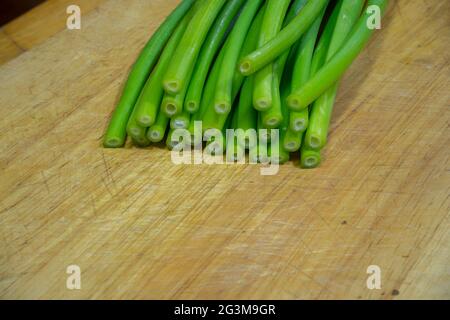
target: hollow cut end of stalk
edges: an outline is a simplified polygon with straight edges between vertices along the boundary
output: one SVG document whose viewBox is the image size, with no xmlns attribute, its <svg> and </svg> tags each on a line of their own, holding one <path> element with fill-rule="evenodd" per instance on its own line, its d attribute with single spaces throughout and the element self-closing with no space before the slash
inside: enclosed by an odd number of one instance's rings
<svg viewBox="0 0 450 320">
<path fill-rule="evenodd" d="M 125 142 L 120 139 L 116 137 L 108 137 L 110 138 L 106 138 L 103 144 L 104 147 L 107 148 L 119 148 L 123 146 L 124 143 Z"/>
<path fill-rule="evenodd" d="M 164 110 L 166 114 L 170 117 L 175 116 L 173 115 L 177 114 L 178 110 L 177 106 L 174 103 L 170 102 L 169 102 L 164 105 Z"/>
<path fill-rule="evenodd" d="M 181 86 L 180 82 L 175 80 L 170 80 L 172 81 L 165 81 L 164 83 L 164 87 L 165 91 L 171 94 L 175 94 L 179 93 Z"/>
<path fill-rule="evenodd" d="M 193 113 L 197 111 L 198 107 L 198 104 L 194 101 L 188 101 L 186 104 L 186 109 L 189 113 Z"/>
<path fill-rule="evenodd" d="M 135 127 L 133 127 L 129 129 L 129 134 L 136 140 L 140 139 L 139 138 L 142 134 L 142 129 Z"/>
<path fill-rule="evenodd" d="M 255 108 L 260 111 L 264 111 L 270 109 L 270 108 L 272 105 L 272 101 L 268 99 L 264 98 L 260 98 L 255 101 Z"/>
<path fill-rule="evenodd" d="M 298 145 L 299 144 L 293 141 L 289 141 L 284 144 L 285 149 L 290 152 L 294 152 L 298 150 L 300 146 Z"/>
<path fill-rule="evenodd" d="M 320 137 L 313 135 L 311 135 L 308 140 L 308 142 L 309 146 L 313 149 L 320 149 L 322 146 L 323 145 L 321 140 Z"/>
<path fill-rule="evenodd" d="M 292 95 L 287 98 L 287 103 L 290 109 L 291 108 L 293 110 L 297 110 L 295 111 L 301 110 L 301 102 L 297 95 Z"/>
<path fill-rule="evenodd" d="M 252 71 L 252 67 L 250 61 L 244 59 L 244 60 L 241 61 L 239 65 L 239 70 L 242 75 L 247 76 L 251 75 L 253 73 Z"/>
<path fill-rule="evenodd" d="M 152 125 L 154 121 L 150 116 L 147 115 L 139 117 L 138 121 L 140 125 L 145 126 L 143 127 L 148 127 Z"/>
<path fill-rule="evenodd" d="M 175 121 L 174 119 L 173 125 L 175 129 L 185 129 L 187 126 L 187 124 L 185 120 L 180 119 L 176 119 Z"/>
<path fill-rule="evenodd" d="M 306 128 L 306 121 L 303 119 L 296 119 L 293 124 L 293 130 L 296 132 L 301 132 L 305 130 Z"/>
<path fill-rule="evenodd" d="M 266 126 L 270 128 L 274 128 L 278 126 L 280 123 L 281 121 L 282 120 L 276 117 L 269 117 L 271 118 L 267 118 L 265 121 Z"/>
<path fill-rule="evenodd" d="M 230 109 L 230 105 L 226 103 L 220 102 L 222 103 L 217 103 L 215 106 L 215 111 L 219 114 L 225 114 L 229 113 Z"/>
<path fill-rule="evenodd" d="M 149 140 L 153 142 L 157 142 L 161 141 L 163 137 L 162 136 L 160 132 L 155 130 L 151 130 L 153 131 L 149 131 L 148 136 Z"/>
<path fill-rule="evenodd" d="M 302 167 L 305 168 L 316 168 L 320 163 L 320 158 L 314 155 L 309 155 L 302 159 Z"/>
</svg>

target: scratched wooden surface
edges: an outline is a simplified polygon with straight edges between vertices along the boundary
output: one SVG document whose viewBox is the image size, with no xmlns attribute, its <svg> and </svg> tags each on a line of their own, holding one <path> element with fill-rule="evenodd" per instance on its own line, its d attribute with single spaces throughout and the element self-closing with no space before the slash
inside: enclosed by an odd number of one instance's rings
<svg viewBox="0 0 450 320">
<path fill-rule="evenodd" d="M 0 298 L 158 298 L 333 299 L 450 298 L 449 235 L 450 138 L 449 121 L 449 1 L 393 1 L 379 33 L 345 76 L 336 105 L 329 144 L 324 152 L 324 162 L 320 169 L 306 171 L 298 169 L 295 162 L 285 165 L 276 176 L 260 176 L 259 166 L 174 166 L 166 150 L 160 148 L 109 150 L 100 148 L 102 134 L 116 102 L 130 66 L 149 35 L 176 4 L 176 0 L 130 1 L 105 0 L 82 17 L 82 31 L 48 31 L 51 36 L 0 67 Z M 73 291 L 66 288 L 66 267 L 73 264 L 81 266 L 82 289 Z M 368 265 L 379 265 L 382 271 L 382 290 L 369 290 L 366 286 Z"/>
<path fill-rule="evenodd" d="M 0 30 L 0 64 L 6 63 L 22 53 L 35 47 L 46 41 L 49 38 L 62 31 L 66 28 L 66 20 L 67 18 L 66 9 L 69 5 L 76 4 L 80 6 L 82 15 L 86 15 L 91 11 L 97 8 L 104 0 L 47 0 L 33 9 L 5 25 Z"/>
</svg>

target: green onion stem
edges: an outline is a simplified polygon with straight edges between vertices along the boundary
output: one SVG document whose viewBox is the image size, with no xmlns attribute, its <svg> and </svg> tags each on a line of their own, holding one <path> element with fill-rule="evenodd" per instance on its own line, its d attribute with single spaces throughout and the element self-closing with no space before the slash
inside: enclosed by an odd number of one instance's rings
<svg viewBox="0 0 450 320">
<path fill-rule="evenodd" d="M 201 7 L 196 12 L 190 22 L 175 52 L 170 65 L 166 73 L 163 78 L 163 86 L 166 92 L 173 95 L 180 93 L 183 90 L 187 91 L 187 87 L 190 79 L 189 73 L 194 69 L 196 60 L 209 30 L 219 12 L 227 0 L 209 0 L 207 1 L 202 1 Z"/>
<path fill-rule="evenodd" d="M 239 103 L 234 115 L 236 118 L 236 127 L 245 131 L 252 129 L 256 130 L 257 126 L 257 111 L 253 107 L 252 101 L 253 93 L 253 76 L 249 76 L 251 77 L 246 78 L 242 87 L 240 94 Z M 246 138 L 244 147 L 248 148 L 251 147 L 249 143 L 249 138 Z"/>
<path fill-rule="evenodd" d="M 262 0 L 248 0 L 239 17 L 224 46 L 224 57 L 221 64 L 220 75 L 217 82 L 214 100 L 214 107 L 217 113 L 227 114 L 231 111 L 232 101 L 232 93 L 233 77 L 236 69 L 235 67 L 248 32 L 261 5 Z"/>
<path fill-rule="evenodd" d="M 146 136 L 147 128 L 146 128 L 142 126 L 137 123 L 135 115 L 135 110 L 137 109 L 133 109 L 131 116 L 129 118 L 127 125 L 126 130 L 128 134 L 135 142 L 139 142 L 140 143 L 145 140 L 146 140 Z"/>
<path fill-rule="evenodd" d="M 309 80 L 311 72 L 311 64 L 314 50 L 325 11 L 324 9 L 309 29 L 304 35 L 299 42 L 299 46 L 294 64 L 294 67 L 291 85 L 291 91 L 293 91 Z M 289 114 L 289 130 L 295 132 L 304 132 L 308 126 L 309 122 L 309 113 L 307 107 L 299 111 L 291 111 Z"/>
<path fill-rule="evenodd" d="M 303 143 L 301 149 L 301 151 L 300 164 L 302 168 L 309 169 L 315 168 L 319 166 L 321 162 L 321 155 L 320 151 L 311 149 L 308 148 L 305 143 Z"/>
<path fill-rule="evenodd" d="M 290 108 L 299 110 L 306 107 L 318 98 L 329 88 L 339 80 L 365 46 L 372 36 L 374 29 L 370 28 L 367 23 L 368 19 L 371 18 L 372 13 L 365 11 L 351 32 L 344 45 L 339 50 L 315 75 L 315 76 L 299 89 L 294 92 L 288 99 L 288 104 Z M 382 13 L 386 10 L 388 0 L 368 0 L 367 7 L 376 5 L 380 8 Z"/>
<path fill-rule="evenodd" d="M 323 94 L 315 101 L 311 109 L 310 123 L 305 138 L 305 142 L 310 149 L 320 149 L 324 147 L 326 143 L 333 108 L 339 84 L 337 81 Z M 342 0 L 341 5 L 338 7 L 339 13 L 333 33 L 327 54 L 327 62 L 341 48 L 352 29 L 358 20 L 365 2 L 364 0 Z"/>
<path fill-rule="evenodd" d="M 160 111 L 157 116 L 155 123 L 148 129 L 147 133 L 147 137 L 151 142 L 156 143 L 161 142 L 164 138 L 168 126 L 169 120 L 169 119 L 164 113 Z"/>
<path fill-rule="evenodd" d="M 268 42 L 276 37 L 282 27 L 290 2 L 290 0 L 268 0 L 259 36 L 258 46 L 261 47 Z M 274 72 L 273 67 L 273 63 L 269 63 L 256 73 L 255 74 L 253 93 L 253 104 L 255 108 L 260 111 L 267 110 L 272 106 L 273 100 L 273 85 L 274 87 L 273 76 Z M 273 124 L 274 128 L 277 124 Z"/>
<path fill-rule="evenodd" d="M 149 127 L 156 121 L 156 117 L 164 94 L 164 90 L 162 86 L 162 78 L 165 73 L 180 39 L 183 35 L 191 17 L 191 12 L 184 17 L 170 38 L 160 57 L 158 62 L 147 81 L 137 102 L 135 108 L 135 115 L 137 123 L 144 127 Z"/>
<path fill-rule="evenodd" d="M 183 110 L 180 114 L 178 114 L 171 118 L 170 123 L 170 127 L 173 129 L 186 129 L 189 127 L 190 121 L 190 114 L 187 110 Z"/>
<path fill-rule="evenodd" d="M 262 120 L 264 125 L 268 128 L 277 128 L 283 120 L 283 116 L 281 108 L 280 93 L 280 87 L 286 63 L 292 60 L 299 46 L 295 45 L 292 48 L 281 55 L 273 64 L 273 72 L 271 93 L 272 105 L 267 109 L 261 111 Z M 307 2 L 306 0 L 296 0 L 292 5 L 284 21 L 284 25 L 288 25 L 302 9 Z"/>
<path fill-rule="evenodd" d="M 226 35 L 227 30 L 244 2 L 244 0 L 229 0 L 225 5 L 208 34 L 208 35 L 200 52 L 197 61 L 194 73 L 192 77 L 186 97 L 185 108 L 191 113 L 195 113 L 199 108 L 205 82 L 213 60 L 223 41 Z"/>
<path fill-rule="evenodd" d="M 178 24 L 183 18 L 195 2 L 195 0 L 183 0 L 180 4 L 166 19 L 163 23 L 153 35 L 144 48 L 133 66 L 123 90 L 120 100 L 112 116 L 104 137 L 103 146 L 109 148 L 115 148 L 124 146 L 126 135 L 126 130 L 127 124 L 136 102 L 146 81 L 169 38 Z"/>
<path fill-rule="evenodd" d="M 329 2 L 329 0 L 314 0 L 308 2 L 298 15 L 284 28 L 280 32 L 277 37 L 268 42 L 262 47 L 251 53 L 242 59 L 239 65 L 240 72 L 247 76 L 256 72 L 274 60 L 284 52 L 290 48 L 295 42 L 297 42 L 304 33 L 309 28 Z"/>
</svg>

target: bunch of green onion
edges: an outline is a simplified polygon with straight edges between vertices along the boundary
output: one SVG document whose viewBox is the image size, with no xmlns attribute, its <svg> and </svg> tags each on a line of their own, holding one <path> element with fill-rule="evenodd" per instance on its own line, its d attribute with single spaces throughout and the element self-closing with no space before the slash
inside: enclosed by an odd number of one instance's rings
<svg viewBox="0 0 450 320">
<path fill-rule="evenodd" d="M 317 167 L 321 160 L 321 151 L 326 144 L 333 107 L 340 79 L 368 42 L 374 30 L 369 27 L 367 21 L 370 16 L 370 7 L 377 6 L 382 14 L 388 5 L 386 0 L 183 0 L 153 35 L 134 64 L 117 107 L 112 117 L 104 138 L 104 146 L 110 148 L 123 147 L 128 135 L 135 145 L 143 147 L 166 140 L 168 147 L 172 146 L 171 135 L 177 129 L 194 130 L 194 122 L 201 121 L 203 130 L 216 129 L 223 132 L 227 129 L 268 129 L 279 129 L 279 143 L 270 143 L 270 135 L 258 136 L 258 140 L 266 140 L 270 148 L 276 148 L 280 163 L 288 162 L 291 153 L 300 152 L 301 166 L 305 168 Z M 262 146 L 258 143 L 242 146 L 247 149 Z"/>
</svg>

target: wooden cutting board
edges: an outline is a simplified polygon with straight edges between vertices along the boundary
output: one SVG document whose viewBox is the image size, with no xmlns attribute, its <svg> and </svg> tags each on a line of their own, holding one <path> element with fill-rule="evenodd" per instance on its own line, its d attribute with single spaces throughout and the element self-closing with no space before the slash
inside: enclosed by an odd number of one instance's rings
<svg viewBox="0 0 450 320">
<path fill-rule="evenodd" d="M 336 104 L 329 142 L 323 154 L 323 165 L 317 170 L 300 170 L 296 161 L 283 166 L 277 176 L 261 176 L 259 165 L 179 166 L 172 164 L 169 152 L 163 148 L 104 150 L 100 141 L 130 67 L 149 36 L 178 2 L 174 0 L 130 1 L 104 0 L 96 9 L 82 14 L 82 30 L 63 30 L 0 68 L 0 298 L 65 298 L 252 299 L 337 299 L 450 298 L 449 242 L 450 133 L 449 84 L 449 1 L 393 0 L 382 29 L 345 76 Z M 81 271 L 81 290 L 69 290 L 66 286 L 69 265 L 78 265 Z M 368 266 L 379 266 L 381 273 L 381 289 L 367 289 Z"/>
</svg>

